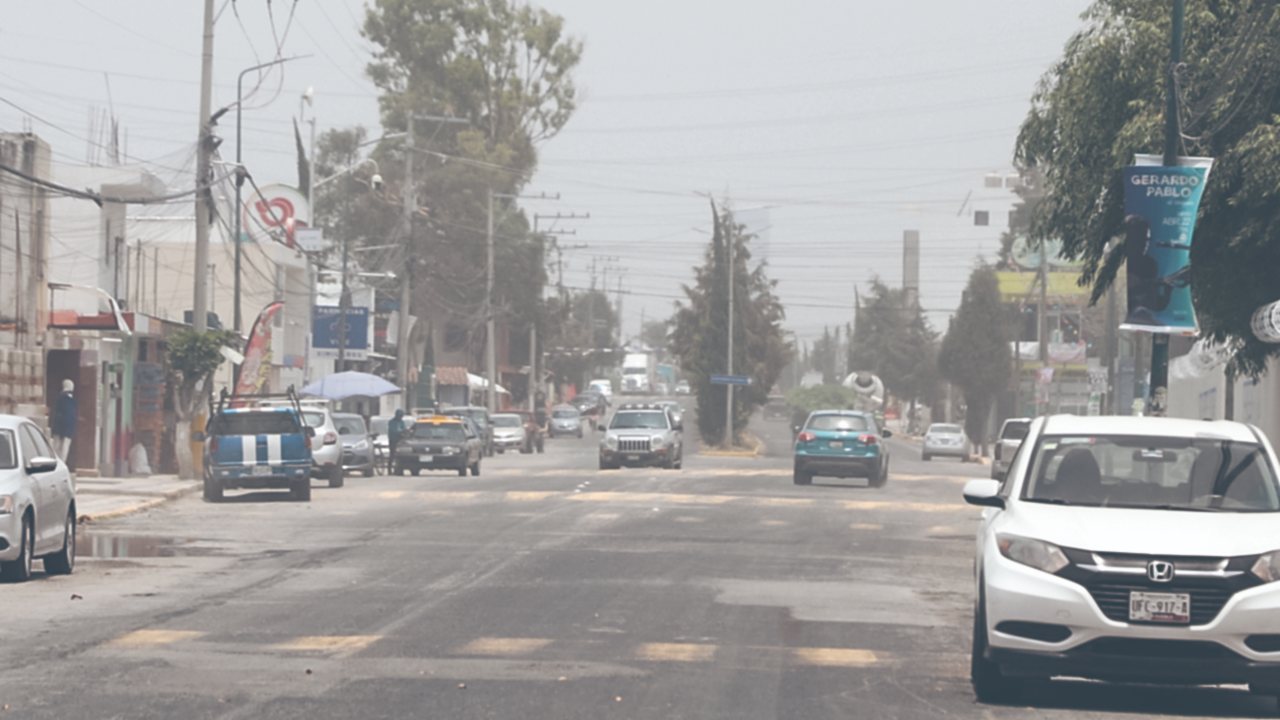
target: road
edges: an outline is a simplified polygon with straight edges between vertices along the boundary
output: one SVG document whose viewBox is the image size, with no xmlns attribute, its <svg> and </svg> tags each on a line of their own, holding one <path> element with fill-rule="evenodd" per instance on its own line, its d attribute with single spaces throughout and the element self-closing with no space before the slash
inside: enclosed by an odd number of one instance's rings
<svg viewBox="0 0 1280 720">
<path fill-rule="evenodd" d="M 871 491 L 860 481 L 792 485 L 785 424 L 762 426 L 772 454 L 759 458 L 719 458 L 689 453 L 684 471 L 595 469 L 594 438 L 555 440 L 541 456 L 508 455 L 485 461 L 481 477 L 354 478 L 337 491 L 316 487 L 311 504 L 296 504 L 266 493 L 242 495 L 217 506 L 189 497 L 140 515 L 86 526 L 81 564 L 74 575 L 0 587 L 0 717 L 101 720 L 105 718 L 322 718 L 579 719 L 1072 718 L 1265 716 L 1265 705 L 1237 689 L 1163 689 L 1055 681 L 1019 707 L 979 706 L 968 688 L 972 546 L 977 511 L 960 503 L 961 485 L 987 469 L 949 461 L 922 463 L 914 446 L 892 440 L 893 472 L 887 488 Z"/>
</svg>

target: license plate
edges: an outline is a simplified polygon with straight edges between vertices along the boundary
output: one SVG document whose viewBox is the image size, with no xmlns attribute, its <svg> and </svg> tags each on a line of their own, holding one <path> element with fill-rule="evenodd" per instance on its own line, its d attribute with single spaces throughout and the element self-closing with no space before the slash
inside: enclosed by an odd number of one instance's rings
<svg viewBox="0 0 1280 720">
<path fill-rule="evenodd" d="M 638 455 L 627 455 L 626 458 L 627 461 L 635 462 L 640 460 L 640 456 Z"/>
<path fill-rule="evenodd" d="M 430 463 L 434 461 L 434 455 L 419 455 L 419 462 L 424 463 Z"/>
<path fill-rule="evenodd" d="M 828 446 L 834 449 L 841 449 L 844 447 L 844 443 L 841 441 L 830 441 Z"/>
<path fill-rule="evenodd" d="M 1134 591 L 1130 593 L 1129 621 L 1177 624 L 1189 624 L 1191 595 L 1186 593 L 1159 593 Z"/>
<path fill-rule="evenodd" d="M 254 466 L 251 472 L 253 476 L 268 476 L 272 474 L 272 468 L 268 466 Z"/>
</svg>

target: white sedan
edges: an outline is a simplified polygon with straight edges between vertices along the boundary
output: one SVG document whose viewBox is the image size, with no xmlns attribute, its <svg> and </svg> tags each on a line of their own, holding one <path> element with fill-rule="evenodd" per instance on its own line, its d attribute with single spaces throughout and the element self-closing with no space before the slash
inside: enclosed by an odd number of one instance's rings
<svg viewBox="0 0 1280 720">
<path fill-rule="evenodd" d="M 49 574 L 69 574 L 74 570 L 76 529 L 75 498 L 74 488 L 68 467 L 57 457 L 43 432 L 35 424 L 24 418 L 10 415 L 0 415 L 0 579 L 11 582 L 22 582 L 31 577 L 34 558 L 43 558 L 44 570 Z"/>
<path fill-rule="evenodd" d="M 1158 418 L 1059 416 L 1035 419 L 1004 480 L 972 480 L 963 490 L 966 501 L 985 508 L 977 539 L 976 582 L 971 679 L 976 696 L 983 701 L 1007 700 L 1034 680 L 1066 675 L 1107 681 L 1167 684 L 1247 684 L 1254 693 L 1280 697 L 1280 492 L 1275 451 L 1256 427 L 1237 423 Z"/>
</svg>

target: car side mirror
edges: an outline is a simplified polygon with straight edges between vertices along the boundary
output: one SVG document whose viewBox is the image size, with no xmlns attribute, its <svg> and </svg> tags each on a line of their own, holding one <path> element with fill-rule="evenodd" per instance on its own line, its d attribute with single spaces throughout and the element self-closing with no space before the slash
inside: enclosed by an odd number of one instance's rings
<svg viewBox="0 0 1280 720">
<path fill-rule="evenodd" d="M 893 432 L 886 428 L 881 430 L 881 436 L 886 439 L 893 437 Z"/>
<path fill-rule="evenodd" d="M 965 501 L 969 504 L 982 507 L 990 507 L 1002 509 L 1005 507 L 1005 500 L 1000 496 L 1001 486 L 1000 481 L 989 479 L 977 479 L 969 481 L 964 487 L 963 494 Z"/>
<path fill-rule="evenodd" d="M 607 428 L 602 424 L 597 424 L 596 427 L 596 431 L 602 433 L 607 431 Z"/>
<path fill-rule="evenodd" d="M 27 462 L 26 469 L 28 474 L 42 474 L 55 471 L 58 467 L 58 459 L 47 457 L 33 457 Z"/>
</svg>

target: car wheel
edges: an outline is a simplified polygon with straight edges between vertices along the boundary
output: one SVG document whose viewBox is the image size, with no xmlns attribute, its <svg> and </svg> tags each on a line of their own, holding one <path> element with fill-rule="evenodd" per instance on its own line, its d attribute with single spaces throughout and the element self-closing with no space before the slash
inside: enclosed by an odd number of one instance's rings
<svg viewBox="0 0 1280 720">
<path fill-rule="evenodd" d="M 223 499 L 223 484 L 216 478 L 206 475 L 203 482 L 203 497 L 205 501 L 213 503 L 221 502 Z"/>
<path fill-rule="evenodd" d="M 599 459 L 599 470 L 612 470 L 617 469 L 619 467 L 605 461 L 604 459 Z"/>
<path fill-rule="evenodd" d="M 985 703 L 1004 703 L 1016 698 L 1021 685 L 1016 681 L 1004 675 L 998 664 L 986 658 L 987 636 L 984 595 L 980 593 L 974 613 L 974 621 L 971 657 L 971 683 L 977 701 Z"/>
<path fill-rule="evenodd" d="M 420 476 L 421 470 L 420 468 L 415 468 L 411 469 L 411 474 L 415 477 L 416 477 Z"/>
<path fill-rule="evenodd" d="M 927 453 L 922 453 L 922 461 L 926 462 L 930 462 L 931 460 L 931 456 Z"/>
<path fill-rule="evenodd" d="M 328 483 L 330 488 L 341 488 L 344 484 L 344 472 L 342 468 L 338 466 L 334 466 L 329 473 Z"/>
<path fill-rule="evenodd" d="M 682 450 L 674 464 L 673 468 L 677 470 L 681 470 L 683 466 L 683 453 Z"/>
<path fill-rule="evenodd" d="M 73 511 L 69 511 L 64 527 L 64 541 L 62 549 L 56 553 L 45 557 L 43 562 L 46 573 L 52 575 L 67 575 L 73 573 L 76 555 L 76 519 Z"/>
<path fill-rule="evenodd" d="M 481 468 L 480 467 L 480 461 L 476 461 L 470 468 L 470 472 L 473 477 L 479 476 Z"/>
<path fill-rule="evenodd" d="M 813 477 L 812 473 L 807 472 L 800 467 L 796 466 L 793 473 L 793 483 L 796 485 L 811 485 Z"/>
<path fill-rule="evenodd" d="M 15 561 L 0 562 L 0 580 L 7 582 L 24 582 L 30 579 L 32 571 L 34 540 L 33 524 L 30 515 L 23 517 L 21 528 L 21 544 L 18 557 Z"/>
<path fill-rule="evenodd" d="M 457 471 L 458 476 L 465 477 L 468 471 L 468 467 L 464 465 L 464 466 L 458 468 Z"/>
<path fill-rule="evenodd" d="M 576 437 L 580 440 L 584 438 L 584 434 L 582 430 L 580 429 L 577 433 Z"/>
<path fill-rule="evenodd" d="M 375 466 L 371 465 L 361 472 L 365 478 L 372 478 L 375 474 Z"/>
<path fill-rule="evenodd" d="M 889 469 L 887 460 L 883 460 L 881 464 L 875 469 L 875 473 L 871 479 L 869 485 L 874 488 L 883 488 L 887 482 Z"/>
<path fill-rule="evenodd" d="M 309 502 L 311 499 L 311 479 L 309 477 L 293 481 L 291 488 L 291 496 L 293 500 L 301 502 Z"/>
</svg>

